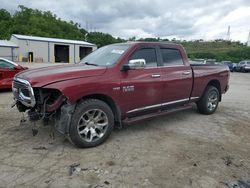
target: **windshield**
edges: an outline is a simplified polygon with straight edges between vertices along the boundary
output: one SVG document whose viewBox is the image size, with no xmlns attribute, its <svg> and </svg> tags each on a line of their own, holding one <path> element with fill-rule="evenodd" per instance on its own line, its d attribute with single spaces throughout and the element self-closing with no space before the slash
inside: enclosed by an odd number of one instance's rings
<svg viewBox="0 0 250 188">
<path fill-rule="evenodd" d="M 129 47 L 129 45 L 108 45 L 110 46 L 105 46 L 96 50 L 81 60 L 80 63 L 83 63 L 91 65 L 100 66 L 110 66 L 114 65 L 117 61 L 122 55 Z"/>
</svg>

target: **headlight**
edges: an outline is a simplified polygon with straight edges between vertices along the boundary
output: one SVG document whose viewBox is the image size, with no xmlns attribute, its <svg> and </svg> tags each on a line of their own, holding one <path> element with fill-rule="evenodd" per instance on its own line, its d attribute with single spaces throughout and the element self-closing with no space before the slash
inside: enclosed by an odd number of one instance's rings
<svg viewBox="0 0 250 188">
<path fill-rule="evenodd" d="M 22 104 L 28 107 L 34 107 L 36 103 L 33 89 L 28 81 L 20 78 L 14 77 L 13 83 L 12 84 L 12 88 L 13 94 L 16 100 L 20 101 Z"/>
</svg>

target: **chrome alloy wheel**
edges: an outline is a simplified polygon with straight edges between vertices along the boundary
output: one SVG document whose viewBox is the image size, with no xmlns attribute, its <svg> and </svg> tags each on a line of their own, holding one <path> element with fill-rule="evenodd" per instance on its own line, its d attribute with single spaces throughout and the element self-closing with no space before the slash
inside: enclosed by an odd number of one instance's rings
<svg viewBox="0 0 250 188">
<path fill-rule="evenodd" d="M 216 91 L 211 91 L 208 96 L 208 98 L 207 107 L 209 111 L 212 111 L 217 107 L 218 103 L 218 95 Z"/>
<path fill-rule="evenodd" d="M 108 118 L 105 112 L 100 109 L 92 109 L 85 112 L 84 113 L 81 117 L 78 123 L 77 129 L 78 131 L 78 133 L 83 140 L 87 142 L 94 142 L 102 138 L 107 130 L 108 126 Z"/>
</svg>

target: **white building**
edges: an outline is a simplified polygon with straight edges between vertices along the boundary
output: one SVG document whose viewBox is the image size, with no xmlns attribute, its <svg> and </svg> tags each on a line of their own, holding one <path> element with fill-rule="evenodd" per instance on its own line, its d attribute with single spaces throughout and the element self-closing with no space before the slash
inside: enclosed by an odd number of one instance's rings
<svg viewBox="0 0 250 188">
<path fill-rule="evenodd" d="M 13 61 L 15 60 L 14 58 L 14 54 L 17 50 L 18 46 L 14 43 L 10 41 L 4 40 L 0 40 L 0 57 L 2 57 Z"/>
<path fill-rule="evenodd" d="M 83 41 L 71 40 L 52 38 L 41 37 L 21 35 L 13 34 L 8 44 L 12 44 L 16 46 L 9 47 L 11 50 L 11 54 L 10 59 L 17 61 L 45 62 L 58 62 L 73 63 L 78 62 L 84 57 L 98 47 L 94 44 Z M 5 57 L 9 55 L 6 50 L 6 56 L 4 51 L 0 56 L 5 56 Z M 3 48 L 0 43 L 1 50 Z"/>
</svg>

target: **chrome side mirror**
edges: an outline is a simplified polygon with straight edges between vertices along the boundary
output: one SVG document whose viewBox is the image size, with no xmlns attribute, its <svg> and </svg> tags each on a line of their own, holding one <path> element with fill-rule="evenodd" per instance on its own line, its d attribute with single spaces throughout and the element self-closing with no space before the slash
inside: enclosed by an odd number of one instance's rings
<svg viewBox="0 0 250 188">
<path fill-rule="evenodd" d="M 129 60 L 128 64 L 123 65 L 123 70 L 126 70 L 124 71 L 128 70 L 143 69 L 146 67 L 146 63 L 145 59 L 132 59 L 134 60 Z"/>
</svg>

